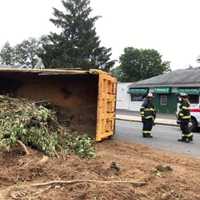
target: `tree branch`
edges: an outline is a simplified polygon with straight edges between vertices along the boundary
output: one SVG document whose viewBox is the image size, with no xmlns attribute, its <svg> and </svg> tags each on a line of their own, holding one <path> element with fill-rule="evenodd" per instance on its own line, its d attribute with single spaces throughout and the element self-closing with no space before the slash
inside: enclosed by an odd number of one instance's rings
<svg viewBox="0 0 200 200">
<path fill-rule="evenodd" d="M 30 154 L 28 150 L 23 142 L 19 140 L 17 140 L 17 142 L 22 148 L 26 154 L 27 155 L 29 155 Z"/>
<path fill-rule="evenodd" d="M 142 182 L 141 180 L 141 182 L 131 181 L 113 181 L 115 180 L 111 181 L 107 181 L 95 180 L 71 180 L 67 181 L 61 180 L 55 180 L 53 181 L 46 182 L 40 183 L 36 183 L 31 185 L 31 186 L 36 187 L 41 186 L 45 186 L 57 184 L 67 184 L 82 183 L 86 182 L 89 183 L 93 183 L 108 184 L 112 184 L 117 183 L 122 184 L 120 183 L 124 184 L 128 183 L 134 185 L 132 186 L 140 187 L 146 185 L 146 182 Z"/>
</svg>

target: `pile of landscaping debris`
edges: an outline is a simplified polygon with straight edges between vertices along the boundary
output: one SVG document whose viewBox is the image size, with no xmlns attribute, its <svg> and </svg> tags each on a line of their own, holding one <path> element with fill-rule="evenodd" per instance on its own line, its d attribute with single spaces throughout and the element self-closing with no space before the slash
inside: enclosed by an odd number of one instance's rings
<svg viewBox="0 0 200 200">
<path fill-rule="evenodd" d="M 41 104 L 37 102 L 30 101 L 26 99 L 16 98 L 11 98 L 7 96 L 0 96 L 0 149 L 9 151 L 13 147 L 19 144 L 28 155 L 27 146 L 37 149 L 48 155 L 54 156 L 60 153 L 75 153 L 82 157 L 95 157 L 95 151 L 92 139 L 86 135 L 82 134 L 63 126 L 58 122 L 57 115 L 58 114 L 55 109 L 50 109 Z"/>
</svg>

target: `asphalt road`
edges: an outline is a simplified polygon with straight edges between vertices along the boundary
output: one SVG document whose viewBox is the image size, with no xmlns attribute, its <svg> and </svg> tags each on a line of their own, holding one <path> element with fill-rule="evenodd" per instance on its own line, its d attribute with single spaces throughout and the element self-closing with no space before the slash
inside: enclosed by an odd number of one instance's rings
<svg viewBox="0 0 200 200">
<path fill-rule="evenodd" d="M 143 144 L 159 149 L 180 153 L 186 154 L 200 158 L 200 133 L 194 133 L 194 141 L 191 143 L 186 143 L 178 142 L 177 139 L 181 137 L 181 132 L 179 128 L 177 127 L 169 126 L 157 125 L 153 127 L 152 134 L 154 136 L 152 139 L 148 138 L 143 138 L 142 135 L 142 124 L 138 122 L 133 122 L 116 120 L 116 133 L 115 138 L 118 139 L 128 142 L 139 143 Z"/>
</svg>

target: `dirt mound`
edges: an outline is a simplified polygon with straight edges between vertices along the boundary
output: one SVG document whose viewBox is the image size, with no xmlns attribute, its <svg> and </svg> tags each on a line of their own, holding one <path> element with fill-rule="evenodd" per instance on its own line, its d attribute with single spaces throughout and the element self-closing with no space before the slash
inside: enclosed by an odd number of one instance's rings
<svg viewBox="0 0 200 200">
<path fill-rule="evenodd" d="M 97 157 L 94 159 L 83 159 L 74 155 L 57 158 L 49 158 L 36 151 L 32 150 L 30 155 L 25 155 L 17 149 L 9 153 L 0 153 L 0 199 L 6 199 L 11 200 L 16 199 L 23 200 L 32 199 L 51 200 L 60 199 L 58 200 L 71 199 L 76 200 L 80 199 L 91 200 L 95 199 L 104 200 L 110 199 L 121 200 L 200 200 L 200 160 L 184 156 L 153 150 L 143 145 L 129 144 L 113 141 L 106 141 L 96 145 L 97 151 Z"/>
</svg>

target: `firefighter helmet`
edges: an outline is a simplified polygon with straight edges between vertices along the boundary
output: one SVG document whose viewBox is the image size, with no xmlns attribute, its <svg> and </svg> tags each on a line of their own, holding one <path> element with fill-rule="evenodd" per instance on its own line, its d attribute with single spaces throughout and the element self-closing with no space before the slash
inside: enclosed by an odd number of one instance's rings
<svg viewBox="0 0 200 200">
<path fill-rule="evenodd" d="M 188 97 L 188 94 L 184 93 L 180 93 L 180 97 Z"/>
<path fill-rule="evenodd" d="M 153 94 L 152 93 L 148 93 L 147 95 L 148 96 L 146 97 L 153 98 Z"/>
</svg>

